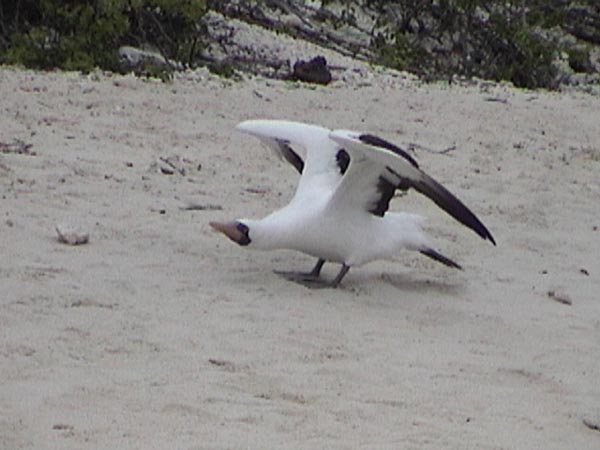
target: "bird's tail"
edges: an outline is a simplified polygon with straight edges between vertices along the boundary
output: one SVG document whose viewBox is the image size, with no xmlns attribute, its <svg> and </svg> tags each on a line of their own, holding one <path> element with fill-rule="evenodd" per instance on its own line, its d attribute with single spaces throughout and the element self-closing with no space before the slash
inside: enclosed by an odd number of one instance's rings
<svg viewBox="0 0 600 450">
<path fill-rule="evenodd" d="M 449 258 L 432 249 L 428 247 L 427 248 L 421 249 L 420 253 L 426 256 L 447 266 L 461 270 L 463 269 L 460 265 Z"/>
</svg>

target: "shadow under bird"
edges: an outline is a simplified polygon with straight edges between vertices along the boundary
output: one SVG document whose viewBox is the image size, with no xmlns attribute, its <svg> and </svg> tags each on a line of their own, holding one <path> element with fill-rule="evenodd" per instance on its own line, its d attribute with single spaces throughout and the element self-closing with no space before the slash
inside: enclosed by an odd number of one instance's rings
<svg viewBox="0 0 600 450">
<path fill-rule="evenodd" d="M 414 250 L 449 267 L 461 269 L 460 265 L 432 248 L 422 229 L 423 218 L 415 214 L 387 211 L 396 190 L 405 191 L 412 188 L 423 194 L 458 221 L 495 245 L 493 236 L 477 217 L 458 199 L 438 182 L 421 170 L 414 158 L 401 148 L 377 136 L 346 130 L 331 130 L 320 126 L 281 120 L 248 120 L 237 125 L 237 130 L 257 137 L 293 166 L 301 174 L 295 194 L 288 205 L 259 220 L 240 219 L 229 222 L 210 222 L 210 226 L 241 246 L 265 250 L 278 249 L 292 249 L 319 258 L 312 271 L 306 273 L 290 272 L 275 272 L 288 279 L 312 288 L 337 287 L 351 267 L 360 266 L 375 260 L 391 258 L 402 249 Z M 324 280 L 319 276 L 325 262 L 341 263 L 341 269 L 333 280 Z M 304 160 L 297 151 L 298 147 L 303 147 L 305 155 Z"/>
</svg>

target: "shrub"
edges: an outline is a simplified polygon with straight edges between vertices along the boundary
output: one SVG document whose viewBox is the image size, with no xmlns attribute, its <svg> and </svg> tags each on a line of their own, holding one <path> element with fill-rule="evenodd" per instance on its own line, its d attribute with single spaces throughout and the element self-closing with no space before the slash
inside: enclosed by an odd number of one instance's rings
<svg viewBox="0 0 600 450">
<path fill-rule="evenodd" d="M 553 64 L 556 54 L 556 44 L 542 37 L 535 26 L 529 21 L 524 0 L 517 0 L 502 3 L 485 0 L 461 0 L 420 3 L 405 1 L 374 2 L 379 8 L 379 24 L 384 31 L 374 36 L 373 43 L 381 63 L 403 70 L 413 71 L 427 79 L 446 78 L 454 74 L 499 80 L 509 80 L 518 86 L 534 88 L 541 87 L 555 87 L 556 70 Z"/>
<path fill-rule="evenodd" d="M 75 0 L 17 0 L 0 4 L 0 63 L 22 64 L 28 67 L 45 69 L 60 68 L 70 70 L 90 71 L 95 67 L 112 70 L 119 70 L 117 49 L 122 45 L 152 46 L 158 49 L 166 58 L 188 61 L 193 61 L 201 35 L 201 19 L 206 10 L 205 0 L 97 0 L 93 1 Z"/>
</svg>

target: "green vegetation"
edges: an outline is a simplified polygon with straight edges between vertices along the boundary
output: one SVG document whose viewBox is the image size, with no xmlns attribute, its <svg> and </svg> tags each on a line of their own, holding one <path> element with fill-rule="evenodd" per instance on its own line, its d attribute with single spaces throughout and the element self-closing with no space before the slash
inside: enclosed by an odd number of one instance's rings
<svg viewBox="0 0 600 450">
<path fill-rule="evenodd" d="M 29 67 L 47 69 L 58 68 L 73 70 L 89 71 L 96 67 L 112 70 L 119 70 L 117 49 L 122 45 L 153 46 L 166 58 L 189 62 L 194 60 L 202 37 L 202 30 L 199 23 L 206 10 L 205 0 L 96 0 L 92 1 L 76 0 L 17 0 L 0 3 L 0 63 L 20 64 Z"/>
<path fill-rule="evenodd" d="M 556 62 L 561 53 L 567 53 L 572 70 L 587 71 L 593 70 L 589 59 L 590 51 L 589 43 L 600 45 L 600 2 L 596 0 L 581 0 L 576 2 L 564 0 L 508 0 L 501 2 L 490 0 L 439 0 L 435 1 L 391 0 L 353 0 L 341 2 L 346 25 L 352 27 L 357 21 L 358 10 L 375 18 L 371 41 L 376 61 L 385 65 L 413 72 L 429 80 L 451 77 L 456 74 L 468 77 L 511 81 L 518 86 L 533 88 L 556 88 L 560 82 Z M 331 6 L 337 2 L 331 0 L 322 0 L 322 6 Z"/>
<path fill-rule="evenodd" d="M 497 2 L 485 0 L 448 0 L 416 5 L 416 2 L 376 2 L 381 9 L 380 22 L 385 32 L 375 36 L 373 41 L 377 51 L 379 62 L 400 69 L 414 71 L 427 79 L 448 78 L 454 74 L 499 80 L 511 80 L 515 85 L 534 88 L 541 87 L 551 87 L 556 77 L 556 70 L 553 64 L 557 50 L 556 43 L 540 35 L 538 27 L 529 20 L 529 11 L 524 0 Z M 393 18 L 382 12 L 393 3 L 396 7 Z"/>
<path fill-rule="evenodd" d="M 134 69 L 139 72 L 168 79 L 175 60 L 185 66 L 208 65 L 209 69 L 224 76 L 231 76 L 245 66 L 234 59 L 202 58 L 201 52 L 208 47 L 209 38 L 203 19 L 209 9 L 227 16 L 293 35 L 342 52 L 391 67 L 416 73 L 426 80 L 448 79 L 455 75 L 497 80 L 509 80 L 519 87 L 555 89 L 566 78 L 564 60 L 568 57 L 567 71 L 598 73 L 598 63 L 593 61 L 600 45 L 600 0 L 419 0 L 321 0 L 320 4 L 303 0 L 258 1 L 251 0 L 14 0 L 0 2 L 0 62 L 44 69 L 56 68 L 89 71 L 96 67 L 116 71 L 133 69 L 120 63 L 117 49 L 123 45 L 151 51 Z M 294 25 L 285 18 L 291 15 L 298 17 Z M 218 47 L 224 37 L 217 37 L 214 42 Z"/>
</svg>

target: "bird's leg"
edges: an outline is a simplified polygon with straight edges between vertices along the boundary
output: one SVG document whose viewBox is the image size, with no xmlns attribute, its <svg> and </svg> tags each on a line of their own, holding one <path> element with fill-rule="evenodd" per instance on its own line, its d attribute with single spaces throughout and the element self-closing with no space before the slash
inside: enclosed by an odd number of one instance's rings
<svg viewBox="0 0 600 450">
<path fill-rule="evenodd" d="M 323 259 L 318 259 L 318 260 L 311 272 L 309 274 L 310 277 L 317 278 L 320 276 L 320 273 L 325 262 L 325 260 Z"/>
<path fill-rule="evenodd" d="M 349 270 L 350 266 L 343 264 L 341 269 L 337 276 L 333 280 L 329 281 L 325 281 L 320 279 L 312 278 L 314 279 L 297 280 L 297 282 L 307 287 L 312 289 L 331 288 L 337 288 L 342 280 Z"/>
<path fill-rule="evenodd" d="M 345 264 L 343 264 L 341 269 L 337 276 L 336 277 L 331 283 L 331 287 L 337 288 L 342 280 L 348 272 L 350 268 L 350 267 Z"/>
<path fill-rule="evenodd" d="M 316 280 L 319 278 L 321 270 L 325 262 L 325 259 L 319 259 L 313 269 L 309 272 L 277 271 L 273 271 L 277 274 L 285 278 L 290 281 L 301 282 L 308 282 Z"/>
</svg>

